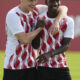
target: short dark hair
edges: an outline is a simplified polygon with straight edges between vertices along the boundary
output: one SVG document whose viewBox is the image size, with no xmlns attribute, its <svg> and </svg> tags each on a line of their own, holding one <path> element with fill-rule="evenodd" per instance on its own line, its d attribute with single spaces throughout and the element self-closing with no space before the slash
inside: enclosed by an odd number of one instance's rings
<svg viewBox="0 0 80 80">
<path fill-rule="evenodd" d="M 45 4 L 47 4 L 47 0 L 45 0 Z M 61 0 L 59 0 L 59 1 L 60 1 Z"/>
</svg>

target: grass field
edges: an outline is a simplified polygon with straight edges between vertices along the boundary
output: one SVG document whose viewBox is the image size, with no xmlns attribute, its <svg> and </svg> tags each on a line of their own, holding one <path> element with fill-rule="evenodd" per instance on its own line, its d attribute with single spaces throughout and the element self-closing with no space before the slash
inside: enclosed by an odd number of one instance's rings
<svg viewBox="0 0 80 80">
<path fill-rule="evenodd" d="M 72 80 L 80 80 L 80 52 L 67 52 L 66 56 L 67 54 L 67 61 L 71 72 Z M 3 72 L 4 58 L 5 54 L 4 56 L 4 52 L 0 52 L 0 80 L 2 80 Z"/>
</svg>

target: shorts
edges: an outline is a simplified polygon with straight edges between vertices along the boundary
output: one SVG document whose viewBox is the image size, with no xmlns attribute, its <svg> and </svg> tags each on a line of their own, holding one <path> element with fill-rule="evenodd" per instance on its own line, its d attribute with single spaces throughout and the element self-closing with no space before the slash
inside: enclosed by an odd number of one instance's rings
<svg viewBox="0 0 80 80">
<path fill-rule="evenodd" d="M 12 70 L 4 69 L 4 71 L 3 80 L 37 80 L 35 79 L 36 77 L 36 69 L 34 68 L 29 68 L 31 69 L 18 70 Z"/>
<path fill-rule="evenodd" d="M 35 68 L 26 69 L 22 70 L 12 70 L 4 69 L 4 73 L 3 80 L 71 80 L 71 75 L 70 77 L 69 69 L 67 68 L 50 68 L 42 67 L 38 67 L 36 70 L 36 66 Z"/>
<path fill-rule="evenodd" d="M 36 80 L 72 80 L 71 77 L 69 70 L 69 68 L 49 68 L 43 67 L 39 67 L 38 70 L 37 74 L 39 75 L 37 77 L 39 78 Z"/>
</svg>

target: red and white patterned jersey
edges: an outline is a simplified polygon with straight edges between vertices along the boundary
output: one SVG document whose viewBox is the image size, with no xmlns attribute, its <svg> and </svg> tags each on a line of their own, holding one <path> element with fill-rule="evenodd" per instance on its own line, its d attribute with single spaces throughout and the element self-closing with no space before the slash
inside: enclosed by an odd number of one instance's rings
<svg viewBox="0 0 80 80">
<path fill-rule="evenodd" d="M 35 51 L 34 49 L 33 51 L 31 44 L 24 45 L 20 43 L 15 35 L 16 34 L 21 32 L 25 32 L 27 33 L 32 31 L 38 17 L 38 12 L 36 8 L 32 11 L 34 12 L 29 12 L 28 14 L 21 11 L 18 6 L 14 8 L 9 11 L 6 17 L 6 24 L 7 40 L 6 46 L 6 50 L 5 54 L 6 52 L 5 59 L 4 68 L 9 69 L 26 69 L 31 67 L 35 67 L 35 63 L 36 65 L 35 60 L 37 55 Z"/>
<path fill-rule="evenodd" d="M 39 55 L 46 53 L 50 51 L 53 51 L 58 48 L 62 45 L 62 42 L 64 37 L 67 38 L 73 38 L 74 36 L 74 24 L 73 19 L 67 16 L 67 17 L 63 19 L 60 23 L 60 29 L 58 33 L 54 35 L 52 35 L 49 31 L 49 30 L 51 26 L 54 22 L 55 18 L 49 18 L 47 15 L 47 11 L 44 11 L 41 15 L 40 13 L 40 17 L 43 17 L 45 20 L 46 25 L 45 26 L 43 30 L 41 32 L 41 37 L 40 35 L 41 39 L 40 41 L 41 43 L 40 44 Z M 37 66 L 41 66 L 55 68 L 67 67 L 67 63 L 65 53 L 64 52 L 58 55 L 52 56 L 48 59 L 48 61 L 47 62 L 42 64 L 42 63 Z"/>
<path fill-rule="evenodd" d="M 24 13 L 17 7 L 14 8 L 8 12 L 6 19 L 6 25 L 7 39 L 6 48 L 6 52 L 5 52 L 6 54 L 5 59 L 4 68 L 9 69 L 25 69 L 33 67 L 37 66 L 36 65 L 36 64 L 35 60 L 37 56 L 37 54 L 36 50 L 33 49 L 31 45 L 31 44 L 24 45 L 20 43 L 15 35 L 16 34 L 22 32 L 27 32 L 25 33 L 30 32 L 33 30 L 34 26 L 35 25 L 37 21 L 36 21 L 38 17 L 37 15 L 42 13 L 45 11 L 47 11 L 47 6 L 43 5 L 38 5 L 40 6 L 37 6 L 33 12 L 29 12 L 28 14 Z M 38 11 L 37 9 L 38 7 Z"/>
</svg>

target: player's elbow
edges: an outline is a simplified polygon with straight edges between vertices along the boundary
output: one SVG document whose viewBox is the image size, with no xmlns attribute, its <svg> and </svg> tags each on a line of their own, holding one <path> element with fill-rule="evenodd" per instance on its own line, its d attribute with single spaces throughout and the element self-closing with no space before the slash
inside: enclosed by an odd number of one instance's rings
<svg viewBox="0 0 80 80">
<path fill-rule="evenodd" d="M 67 15 L 68 9 L 68 7 L 63 5 L 59 7 L 59 10 L 63 16 L 64 17 L 68 16 Z"/>
<path fill-rule="evenodd" d="M 16 36 L 19 42 L 25 45 L 29 43 L 30 43 L 30 41 L 27 36 L 23 31 L 22 33 L 16 34 Z"/>
<path fill-rule="evenodd" d="M 25 45 L 29 43 L 29 41 L 27 40 L 23 40 L 22 43 L 23 44 Z"/>
</svg>

